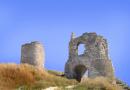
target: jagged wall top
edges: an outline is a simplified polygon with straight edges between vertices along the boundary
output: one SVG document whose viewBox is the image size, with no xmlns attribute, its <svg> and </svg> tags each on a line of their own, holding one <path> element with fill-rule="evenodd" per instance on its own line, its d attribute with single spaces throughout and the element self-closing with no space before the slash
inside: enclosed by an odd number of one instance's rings
<svg viewBox="0 0 130 90">
<path fill-rule="evenodd" d="M 94 33 L 84 33 L 80 36 L 79 37 L 71 38 L 69 45 L 69 53 L 70 57 L 73 56 L 71 57 L 76 56 L 78 56 L 78 47 L 80 44 L 84 44 L 85 46 L 85 50 L 83 55 L 89 55 L 90 52 L 92 54 L 90 55 L 100 54 L 96 56 L 98 57 L 96 58 L 107 58 L 108 60 L 108 51 L 107 40 L 101 36 L 96 34 L 97 33 L 92 32 Z"/>
</svg>

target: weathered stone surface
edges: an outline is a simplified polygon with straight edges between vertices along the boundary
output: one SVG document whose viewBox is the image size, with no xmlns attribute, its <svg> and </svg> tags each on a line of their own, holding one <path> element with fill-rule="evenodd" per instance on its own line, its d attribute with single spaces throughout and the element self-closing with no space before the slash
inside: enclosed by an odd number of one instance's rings
<svg viewBox="0 0 130 90">
<path fill-rule="evenodd" d="M 39 68 L 43 68 L 44 66 L 45 54 L 43 45 L 39 42 L 35 41 L 36 42 L 33 42 L 22 45 L 21 52 L 21 63 L 25 63 L 30 64 Z"/>
<path fill-rule="evenodd" d="M 107 77 L 111 79 L 114 79 L 114 73 L 111 61 L 108 56 L 108 51 L 107 40 L 102 37 L 103 36 L 98 35 L 95 33 L 85 33 L 81 36 L 77 37 L 76 38 L 73 32 L 71 38 L 71 39 L 69 43 L 69 58 L 65 65 L 65 76 L 69 78 L 76 78 L 79 82 L 83 76 L 85 72 L 88 71 L 88 76 L 86 77 L 93 78 L 94 78 L 98 76 L 102 76 Z M 80 44 L 84 44 L 85 48 L 84 53 L 80 55 L 78 55 L 78 47 Z"/>
</svg>

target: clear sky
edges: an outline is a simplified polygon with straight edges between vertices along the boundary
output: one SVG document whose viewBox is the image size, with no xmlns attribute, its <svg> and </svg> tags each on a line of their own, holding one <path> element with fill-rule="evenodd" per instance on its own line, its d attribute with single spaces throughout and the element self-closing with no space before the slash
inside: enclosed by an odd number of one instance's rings
<svg viewBox="0 0 130 90">
<path fill-rule="evenodd" d="M 51 69 L 55 70 L 64 71 L 64 65 L 68 58 L 68 43 L 70 39 L 71 32 L 75 32 L 76 36 L 78 36 L 85 32 L 95 32 L 103 36 L 108 40 L 109 46 L 109 55 L 112 60 L 115 71 L 115 75 L 119 78 L 126 82 L 130 85 L 130 0 L 0 0 L 0 63 L 19 63 L 20 61 L 21 45 L 28 42 L 35 41 L 39 41 L 43 43 L 45 48 L 46 54 L 46 58 L 45 65 L 47 69 Z"/>
</svg>

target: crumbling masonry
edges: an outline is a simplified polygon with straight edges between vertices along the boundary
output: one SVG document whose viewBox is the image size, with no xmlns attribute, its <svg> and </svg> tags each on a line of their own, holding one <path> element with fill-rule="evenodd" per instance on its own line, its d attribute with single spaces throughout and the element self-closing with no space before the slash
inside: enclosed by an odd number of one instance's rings
<svg viewBox="0 0 130 90">
<path fill-rule="evenodd" d="M 65 76 L 69 78 L 76 78 L 79 82 L 84 75 L 85 74 L 90 78 L 94 78 L 98 76 L 102 76 L 107 77 L 111 79 L 114 79 L 114 73 L 111 61 L 108 56 L 108 51 L 107 40 L 102 37 L 103 36 L 98 35 L 95 33 L 85 33 L 81 36 L 77 37 L 76 38 L 73 32 L 71 38 L 71 39 L 69 43 L 69 58 L 66 64 L 65 65 Z M 78 47 L 80 44 L 84 44 L 85 48 L 84 53 L 80 55 L 78 55 Z"/>
<path fill-rule="evenodd" d="M 21 63 L 25 63 L 30 64 L 36 67 L 40 68 L 44 68 L 44 66 L 45 54 L 43 45 L 39 42 L 35 41 L 36 42 L 27 43 L 23 45 L 22 44 L 21 53 Z"/>
<path fill-rule="evenodd" d="M 69 45 L 69 58 L 65 65 L 65 76 L 69 78 L 74 78 L 80 81 L 85 77 L 94 78 L 98 76 L 103 76 L 109 78 L 113 80 L 114 78 L 114 73 L 111 61 L 108 56 L 108 48 L 106 38 L 105 40 L 102 36 L 95 34 L 97 33 L 85 33 L 82 35 L 76 38 L 73 32 L 71 38 Z M 32 42 L 30 43 L 29 43 L 22 45 L 21 52 L 21 63 L 25 63 L 30 64 L 39 68 L 44 68 L 45 54 L 44 48 L 42 44 L 38 42 Z M 78 55 L 78 47 L 80 44 L 84 44 L 84 49 L 85 47 L 84 53 L 80 55 Z"/>
</svg>

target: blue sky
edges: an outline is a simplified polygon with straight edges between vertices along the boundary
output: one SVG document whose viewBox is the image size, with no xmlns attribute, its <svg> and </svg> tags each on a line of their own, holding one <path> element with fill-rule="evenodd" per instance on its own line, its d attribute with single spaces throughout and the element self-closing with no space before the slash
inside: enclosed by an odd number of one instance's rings
<svg viewBox="0 0 130 90">
<path fill-rule="evenodd" d="M 128 0 L 36 0 L 0 0 L 0 63 L 19 63 L 20 61 L 21 45 L 28 42 L 35 41 L 39 41 L 43 43 L 45 48 L 46 54 L 46 58 L 45 65 L 47 69 L 50 69 L 62 71 L 64 70 L 64 65 L 68 58 L 68 43 L 70 39 L 71 32 L 75 32 L 76 36 L 78 36 L 85 32 L 95 32 L 107 38 L 109 45 L 109 55 L 112 60 L 115 71 L 115 75 L 119 78 L 126 82 L 130 85 L 130 48 L 130 1 Z"/>
</svg>

